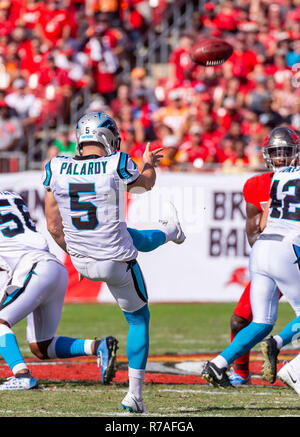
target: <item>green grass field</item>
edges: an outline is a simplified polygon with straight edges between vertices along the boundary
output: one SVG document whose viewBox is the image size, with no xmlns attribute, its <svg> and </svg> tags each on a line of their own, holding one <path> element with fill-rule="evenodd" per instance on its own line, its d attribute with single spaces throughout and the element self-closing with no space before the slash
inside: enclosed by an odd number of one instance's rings
<svg viewBox="0 0 300 437">
<path fill-rule="evenodd" d="M 227 417 L 300 416 L 300 405 L 299 398 L 294 391 L 284 387 L 262 386 L 251 386 L 227 390 L 214 388 L 207 385 L 159 384 L 145 384 L 144 395 L 145 403 L 152 417 Z M 99 383 L 75 382 L 61 382 L 41 381 L 39 390 L 23 392 L 1 392 L 0 417 L 128 417 L 130 413 L 124 413 L 120 408 L 120 402 L 128 390 L 125 383 L 113 383 L 108 386 L 103 386 Z M 150 338 L 150 354 L 218 353 L 229 344 L 229 321 L 234 306 L 233 302 L 225 304 L 150 304 L 151 317 Z M 102 337 L 112 334 L 120 340 L 119 355 L 125 355 L 127 330 L 127 325 L 119 308 L 115 305 L 70 305 L 65 305 L 58 335 L 86 338 Z M 295 316 L 287 303 L 280 303 L 278 321 L 273 332 L 279 332 L 282 327 Z M 32 357 L 25 339 L 25 320 L 14 326 L 21 350 L 25 357 Z"/>
</svg>

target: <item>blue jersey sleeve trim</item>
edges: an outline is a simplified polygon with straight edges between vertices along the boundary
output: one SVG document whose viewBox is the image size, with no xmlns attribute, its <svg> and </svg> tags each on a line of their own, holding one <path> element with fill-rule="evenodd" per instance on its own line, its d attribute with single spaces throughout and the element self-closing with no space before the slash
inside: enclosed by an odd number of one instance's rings
<svg viewBox="0 0 300 437">
<path fill-rule="evenodd" d="M 52 161 L 48 161 L 48 162 L 45 167 L 46 175 L 46 177 L 43 183 L 43 184 L 45 187 L 49 187 L 52 175 L 52 173 L 50 163 Z"/>
<path fill-rule="evenodd" d="M 132 175 L 127 169 L 128 156 L 126 153 L 122 152 L 121 151 L 117 168 L 117 172 L 121 179 L 128 179 L 133 176 Z"/>
</svg>

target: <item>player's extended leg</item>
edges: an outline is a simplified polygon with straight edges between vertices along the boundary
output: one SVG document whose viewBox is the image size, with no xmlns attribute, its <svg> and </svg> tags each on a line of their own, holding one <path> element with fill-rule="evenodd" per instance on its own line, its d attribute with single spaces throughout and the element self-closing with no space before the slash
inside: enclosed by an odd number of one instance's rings
<svg viewBox="0 0 300 437">
<path fill-rule="evenodd" d="M 178 218 L 178 214 L 175 206 L 170 202 L 165 202 L 165 210 L 163 214 L 163 217 L 159 220 L 161 225 L 160 229 L 148 230 L 139 230 L 131 228 L 127 228 L 128 231 L 132 238 L 134 245 L 138 251 L 143 252 L 148 252 L 152 251 L 156 249 L 160 246 L 170 241 L 172 241 L 177 244 L 183 243 L 186 237 L 182 230 L 180 222 Z"/>
<path fill-rule="evenodd" d="M 166 243 L 166 235 L 163 231 L 159 230 L 139 230 L 131 228 L 127 228 L 128 231 L 132 238 L 134 245 L 138 251 L 143 252 L 148 252 L 152 251 L 156 249 L 160 246 Z"/>
<path fill-rule="evenodd" d="M 281 332 L 273 337 L 276 342 L 277 347 L 279 350 L 283 347 L 295 341 L 299 341 L 300 331 L 300 316 L 298 316 L 294 319 L 288 324 L 286 326 Z"/>
<path fill-rule="evenodd" d="M 39 284 L 44 291 L 44 299 L 37 308 L 28 315 L 27 320 L 27 340 L 30 346 L 31 352 L 40 359 L 59 358 L 69 358 L 79 356 L 93 355 L 98 356 L 101 362 L 101 382 L 104 384 L 108 383 L 113 379 L 116 369 L 116 360 L 117 340 L 113 337 L 106 337 L 101 340 L 97 340 L 74 338 L 62 336 L 55 336 L 56 331 L 60 321 L 67 284 L 67 274 L 64 267 L 56 263 L 48 262 L 48 273 L 46 281 Z M 53 264 L 54 269 L 49 271 L 49 265 Z M 46 277 L 41 271 L 39 277 Z M 51 282 L 47 279 L 52 277 Z"/>
<path fill-rule="evenodd" d="M 278 356 L 281 348 L 286 345 L 290 343 L 299 339 L 300 333 L 300 316 L 298 316 L 290 322 L 281 332 L 273 337 L 271 336 L 263 341 L 261 344 L 261 350 L 264 358 L 263 369 L 263 379 L 273 384 L 276 380 Z"/>
<path fill-rule="evenodd" d="M 227 388 L 231 385 L 228 377 L 226 371 L 227 366 L 239 357 L 247 352 L 267 335 L 271 332 L 276 319 L 278 304 L 278 292 L 275 282 L 270 278 L 266 276 L 258 274 L 253 274 L 251 289 L 251 305 L 253 310 L 254 318 L 252 322 L 238 333 L 231 344 L 219 355 L 205 365 L 202 374 L 205 379 L 215 385 L 220 385 Z"/>
<path fill-rule="evenodd" d="M 5 292 L 1 302 L 0 313 L 1 324 L 0 331 L 1 354 L 6 361 L 15 377 L 8 379 L 5 383 L 0 386 L 0 390 L 24 390 L 33 388 L 37 386 L 37 382 L 32 376 L 21 354 L 14 334 L 11 328 L 19 321 L 23 319 L 38 306 L 46 296 L 48 291 L 42 287 L 45 285 L 42 276 L 43 268 L 48 282 L 57 279 L 56 270 L 57 263 L 50 262 L 45 262 L 35 263 L 27 275 L 22 286 L 9 295 Z M 64 291 L 65 291 L 67 283 L 66 279 Z M 52 291 L 53 283 L 51 283 L 52 286 L 50 292 Z M 55 266 L 55 270 L 51 268 Z M 65 270 L 63 266 L 60 267 Z"/>
<path fill-rule="evenodd" d="M 296 313 L 296 317 L 277 335 L 269 338 L 261 343 L 261 349 L 264 356 L 263 373 L 263 378 L 269 382 L 274 383 L 276 379 L 277 369 L 277 357 L 281 348 L 291 342 L 295 341 L 299 338 L 300 330 L 300 299 L 298 287 L 300 271 L 300 247 L 293 245 L 286 254 L 289 259 L 289 270 L 285 276 L 277 278 L 280 289 L 284 290 L 287 299 Z M 285 245 L 283 248 L 287 249 Z"/>
<path fill-rule="evenodd" d="M 252 320 L 252 312 L 250 300 L 250 282 L 249 282 L 243 292 L 233 312 L 230 323 L 231 331 L 231 343 L 240 330 L 244 329 Z M 237 358 L 234 362 L 235 372 L 230 377 L 230 381 L 232 386 L 242 385 L 247 384 L 250 378 L 249 371 L 249 365 L 250 351 L 245 354 Z"/>
</svg>

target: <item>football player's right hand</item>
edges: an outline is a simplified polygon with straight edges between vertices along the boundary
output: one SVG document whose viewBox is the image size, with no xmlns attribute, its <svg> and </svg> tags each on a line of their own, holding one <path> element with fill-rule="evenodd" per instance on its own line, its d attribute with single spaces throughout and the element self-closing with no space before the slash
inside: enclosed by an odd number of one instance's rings
<svg viewBox="0 0 300 437">
<path fill-rule="evenodd" d="M 149 164 L 153 166 L 153 167 L 157 167 L 160 163 L 160 161 L 163 156 L 164 155 L 158 154 L 164 149 L 162 148 L 158 148 L 153 151 L 150 151 L 150 142 L 148 142 L 146 146 L 145 153 L 144 151 L 143 158 L 144 164 Z"/>
</svg>

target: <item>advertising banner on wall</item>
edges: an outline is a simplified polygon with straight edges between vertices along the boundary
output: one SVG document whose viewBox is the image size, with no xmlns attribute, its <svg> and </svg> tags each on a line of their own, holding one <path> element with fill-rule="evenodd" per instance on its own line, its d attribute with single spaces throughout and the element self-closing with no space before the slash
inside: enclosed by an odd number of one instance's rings
<svg viewBox="0 0 300 437">
<path fill-rule="evenodd" d="M 164 217 L 164 208 L 167 201 L 171 201 L 176 205 L 181 223 L 187 238 L 181 246 L 170 242 L 151 252 L 138 254 L 138 260 L 146 280 L 150 302 L 216 302 L 237 301 L 249 279 L 248 269 L 249 247 L 245 232 L 245 204 L 242 193 L 243 183 L 254 174 L 244 173 L 228 175 L 220 174 L 179 173 L 159 172 L 155 187 L 149 193 L 129 195 L 127 212 L 127 223 L 129 227 L 140 229 L 160 229 L 159 219 Z M 79 283 L 77 274 L 70 260 L 47 233 L 44 214 L 44 191 L 41 171 L 0 175 L 1 190 L 12 190 L 20 193 L 28 204 L 30 213 L 37 224 L 37 228 L 47 236 L 50 248 L 65 264 L 69 272 L 69 287 L 65 301 L 74 302 L 114 302 L 106 285 L 84 280 Z"/>
</svg>

